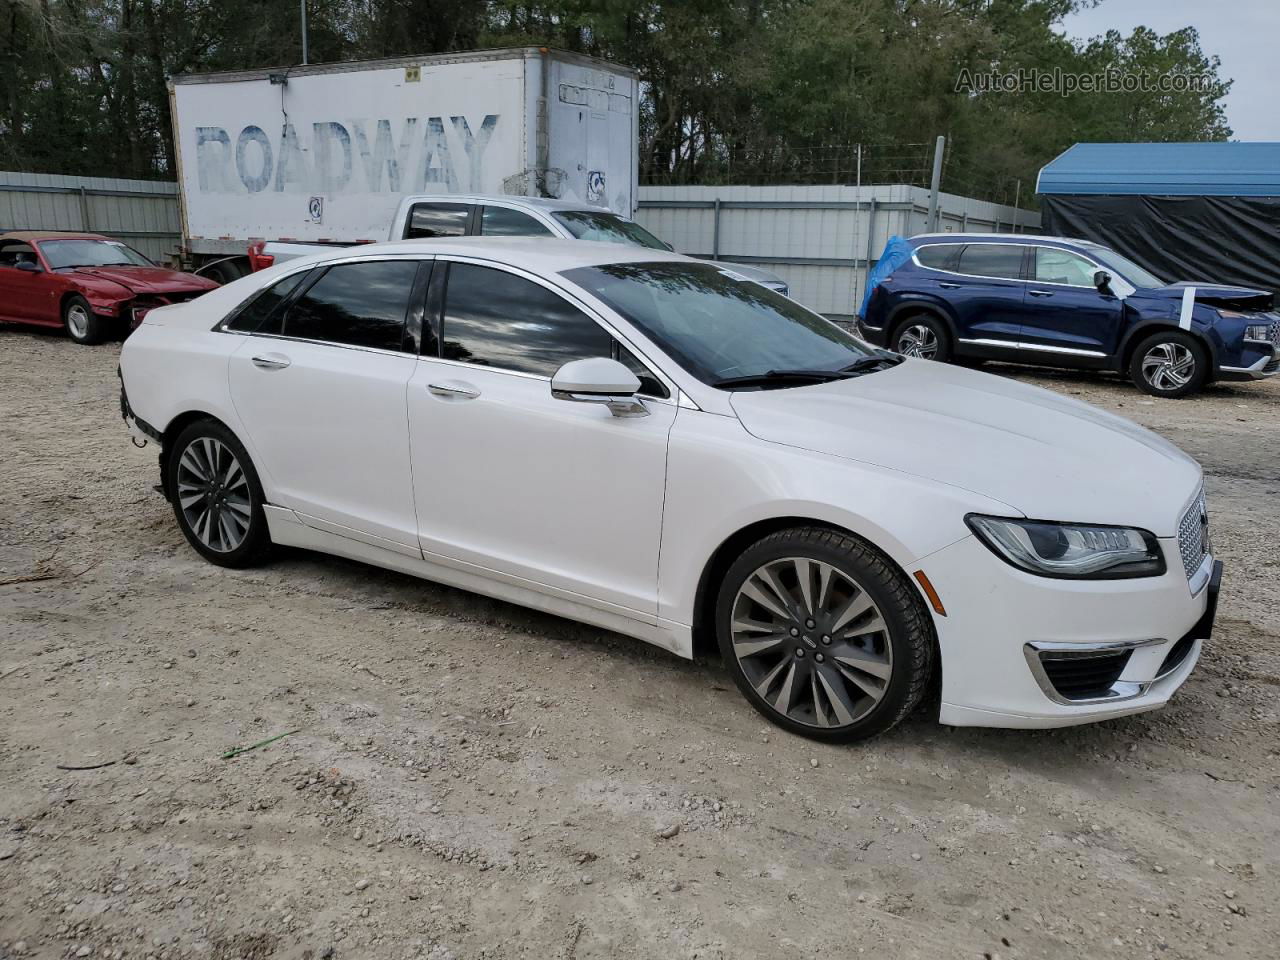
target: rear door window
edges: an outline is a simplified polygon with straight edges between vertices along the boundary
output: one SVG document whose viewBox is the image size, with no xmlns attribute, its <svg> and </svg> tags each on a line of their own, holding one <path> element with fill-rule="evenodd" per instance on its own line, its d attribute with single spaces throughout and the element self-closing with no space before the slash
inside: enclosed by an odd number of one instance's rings
<svg viewBox="0 0 1280 960">
<path fill-rule="evenodd" d="M 977 243 L 967 245 L 958 260 L 958 272 L 980 277 L 1003 279 L 1020 279 L 1025 246 L 1016 244 L 985 244 Z"/>
<path fill-rule="evenodd" d="M 436 202 L 413 204 L 407 219 L 404 234 L 405 239 L 462 236 L 466 234 L 471 211 L 470 205 L 459 203 L 443 203 Z"/>
<path fill-rule="evenodd" d="M 491 205 L 482 206 L 480 234 L 487 236 L 548 236 L 552 235 L 549 229 L 528 214 L 509 208 Z"/>
<path fill-rule="evenodd" d="M 284 311 L 281 333 L 284 337 L 319 341 L 342 345 L 400 351 L 409 349 L 404 336 L 406 318 L 418 265 L 417 260 L 389 260 L 341 264 L 331 267 Z"/>
</svg>

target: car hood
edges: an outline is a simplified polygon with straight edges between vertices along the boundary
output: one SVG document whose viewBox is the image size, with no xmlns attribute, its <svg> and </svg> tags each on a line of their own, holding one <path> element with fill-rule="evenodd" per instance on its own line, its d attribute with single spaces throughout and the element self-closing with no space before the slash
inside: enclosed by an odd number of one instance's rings
<svg viewBox="0 0 1280 960">
<path fill-rule="evenodd" d="M 1196 302 L 1210 306 L 1242 311 L 1266 311 L 1271 309 L 1274 303 L 1274 295 L 1268 291 L 1229 285 L 1188 282 L 1178 282 L 1161 287 L 1141 289 L 1140 295 L 1163 300 L 1181 300 L 1187 288 L 1194 288 L 1194 298 Z"/>
<path fill-rule="evenodd" d="M 156 294 L 210 290 L 218 286 L 215 282 L 199 276 L 165 268 L 121 265 L 74 268 L 70 273 L 76 276 L 103 279 L 122 286 L 136 294 Z"/>
<path fill-rule="evenodd" d="M 961 488 L 1008 505 L 1013 512 L 1037 519 L 1140 526 L 1162 537 L 1175 536 L 1181 513 L 1201 484 L 1201 466 L 1169 442 L 1125 419 L 1076 400 L 989 374 L 910 358 L 897 366 L 848 380 L 803 387 L 733 393 L 731 405 L 747 430 L 759 439 L 873 464 Z"/>
</svg>

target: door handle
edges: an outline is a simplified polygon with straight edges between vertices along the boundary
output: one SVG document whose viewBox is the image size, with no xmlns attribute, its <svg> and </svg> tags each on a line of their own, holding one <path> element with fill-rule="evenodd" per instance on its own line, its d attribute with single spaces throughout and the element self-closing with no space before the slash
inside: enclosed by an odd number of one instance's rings
<svg viewBox="0 0 1280 960">
<path fill-rule="evenodd" d="M 262 369 L 271 370 L 287 368 L 291 363 L 290 359 L 278 353 L 273 353 L 260 356 L 255 356 L 251 358 L 254 365 Z"/>
<path fill-rule="evenodd" d="M 1054 296 L 1054 293 L 1050 291 L 1036 290 L 1028 290 L 1029 295 L 1036 297 L 1043 297 L 1045 298 Z"/>
<path fill-rule="evenodd" d="M 948 282 L 939 282 L 939 287 L 946 289 L 959 289 L 962 285 L 958 283 Z"/>
<path fill-rule="evenodd" d="M 480 391 L 470 387 L 456 385 L 429 383 L 427 389 L 433 395 L 444 399 L 465 400 L 475 399 L 480 395 Z"/>
</svg>

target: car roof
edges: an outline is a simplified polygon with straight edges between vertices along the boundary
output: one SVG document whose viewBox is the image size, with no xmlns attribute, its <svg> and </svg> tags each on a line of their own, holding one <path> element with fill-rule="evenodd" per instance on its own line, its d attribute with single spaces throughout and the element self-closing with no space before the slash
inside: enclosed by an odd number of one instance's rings
<svg viewBox="0 0 1280 960">
<path fill-rule="evenodd" d="M 481 258 L 545 273 L 556 273 L 584 266 L 619 263 L 674 261 L 706 264 L 706 261 L 666 251 L 626 244 L 539 237 L 472 237 L 426 238 L 392 241 L 342 248 L 287 262 L 316 264 L 358 256 L 385 254 L 456 255 Z"/>
<path fill-rule="evenodd" d="M 919 234 L 910 237 L 908 242 L 919 246 L 922 242 L 971 242 L 976 241 L 1033 244 L 1045 243 L 1080 244 L 1091 244 L 1090 241 L 1074 238 L 1028 234 L 965 232 L 938 232 Z"/>
<path fill-rule="evenodd" d="M 610 214 L 616 212 L 602 206 L 589 204 L 575 200 L 513 195 L 481 194 L 415 194 L 405 198 L 410 202 L 497 203 L 510 206 L 548 211 L 563 210 L 582 210 Z"/>
<path fill-rule="evenodd" d="M 28 242 L 53 239 L 84 239 L 106 241 L 112 239 L 105 236 L 92 233 L 56 231 L 11 231 L 0 234 L 0 241 L 9 240 L 18 240 Z"/>
</svg>

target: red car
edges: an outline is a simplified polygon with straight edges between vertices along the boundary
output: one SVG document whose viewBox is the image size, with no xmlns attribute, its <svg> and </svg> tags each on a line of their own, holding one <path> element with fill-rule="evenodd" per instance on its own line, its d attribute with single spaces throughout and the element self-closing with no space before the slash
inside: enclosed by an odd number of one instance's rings
<svg viewBox="0 0 1280 960">
<path fill-rule="evenodd" d="M 160 267 L 135 250 L 116 240 L 92 233 L 12 232 L 0 234 L 0 321 L 65 328 L 71 338 L 81 344 L 97 344 L 119 323 L 135 328 L 147 311 L 159 306 L 190 300 L 218 286 L 215 282 L 196 275 Z"/>
</svg>

